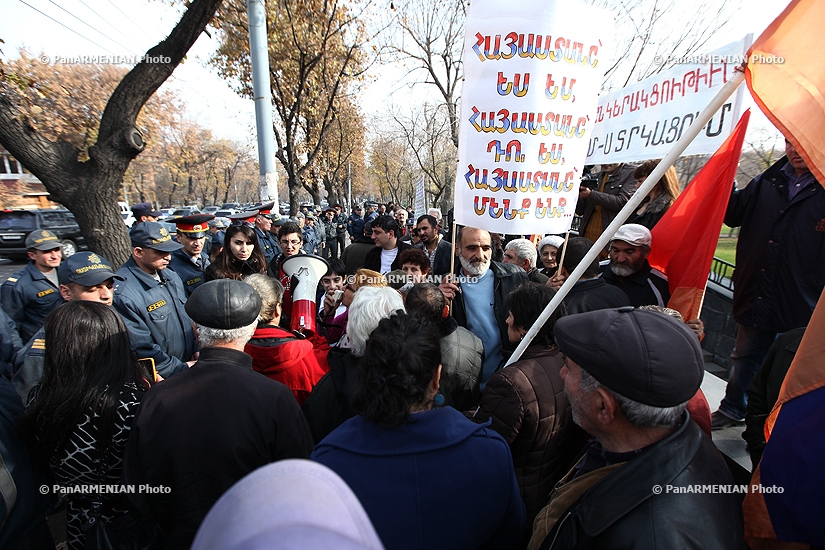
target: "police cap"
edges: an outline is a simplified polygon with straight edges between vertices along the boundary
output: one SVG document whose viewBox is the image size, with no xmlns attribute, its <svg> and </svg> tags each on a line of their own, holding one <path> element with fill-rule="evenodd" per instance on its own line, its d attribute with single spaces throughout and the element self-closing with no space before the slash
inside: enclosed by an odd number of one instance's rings
<svg viewBox="0 0 825 550">
<path fill-rule="evenodd" d="M 125 280 L 122 276 L 116 275 L 109 261 L 105 258 L 92 252 L 78 252 L 66 258 L 58 268 L 58 278 L 60 284 L 76 283 L 83 286 L 92 287 L 102 283 L 110 279 Z"/>
<path fill-rule="evenodd" d="M 165 252 L 172 252 L 181 248 L 183 246 L 173 240 L 172 237 L 163 225 L 157 222 L 142 222 L 134 225 L 130 233 L 131 242 L 134 247 L 149 248 Z"/>
<path fill-rule="evenodd" d="M 34 249 L 44 251 L 61 248 L 61 244 L 57 236 L 53 233 L 47 230 L 40 229 L 30 232 L 25 241 L 25 245 L 27 249 Z"/>
<path fill-rule="evenodd" d="M 177 232 L 194 239 L 205 237 L 208 233 L 208 222 L 214 218 L 214 215 L 204 214 L 193 215 L 176 218 L 168 221 L 177 225 Z"/>
</svg>

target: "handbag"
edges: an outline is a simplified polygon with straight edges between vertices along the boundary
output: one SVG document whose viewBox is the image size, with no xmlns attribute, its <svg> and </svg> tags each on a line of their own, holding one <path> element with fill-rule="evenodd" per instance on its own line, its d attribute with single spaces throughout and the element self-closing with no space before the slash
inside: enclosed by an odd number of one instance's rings
<svg viewBox="0 0 825 550">
<path fill-rule="evenodd" d="M 84 548 L 88 550 L 154 550 L 162 547 L 160 527 L 156 523 L 137 520 L 129 513 L 124 514 L 107 523 L 103 520 L 101 512 L 102 502 L 101 498 L 96 498 L 93 502 L 87 521 L 83 526 L 86 537 Z M 106 440 L 98 467 L 98 478 L 100 486 L 106 483 L 106 472 L 108 468 L 109 449 L 113 435 L 109 431 L 106 435 Z"/>
</svg>

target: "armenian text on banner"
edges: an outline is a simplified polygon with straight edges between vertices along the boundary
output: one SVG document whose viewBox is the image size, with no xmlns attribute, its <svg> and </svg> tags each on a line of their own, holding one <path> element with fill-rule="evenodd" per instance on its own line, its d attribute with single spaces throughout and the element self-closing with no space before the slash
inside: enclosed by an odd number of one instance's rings
<svg viewBox="0 0 825 550">
<path fill-rule="evenodd" d="M 664 157 L 678 139 L 731 76 L 736 66 L 741 65 L 747 58 L 746 52 L 752 41 L 750 33 L 741 40 L 707 54 L 689 56 L 678 59 L 674 67 L 600 98 L 594 127 L 588 143 L 587 164 L 630 162 Z M 720 109 L 686 150 L 683 155 L 712 154 L 719 148 L 732 131 L 739 118 L 743 90 L 741 87 Z M 661 57 L 660 63 L 672 61 Z"/>
<path fill-rule="evenodd" d="M 573 2 L 526 0 L 513 4 L 490 0 L 474 0 L 468 7 L 464 53 L 465 80 L 463 84 L 455 200 L 455 218 L 457 223 L 499 232 L 516 234 L 559 233 L 569 228 L 573 218 L 588 141 L 593 125 L 600 88 L 610 52 L 605 46 L 614 30 L 612 19 L 606 11 Z"/>
</svg>

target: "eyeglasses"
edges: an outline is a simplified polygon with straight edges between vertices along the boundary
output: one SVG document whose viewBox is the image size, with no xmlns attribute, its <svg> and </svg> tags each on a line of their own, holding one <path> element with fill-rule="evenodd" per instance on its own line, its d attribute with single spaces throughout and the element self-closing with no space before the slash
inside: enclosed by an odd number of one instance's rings
<svg viewBox="0 0 825 550">
<path fill-rule="evenodd" d="M 352 286 L 351 284 L 347 284 L 346 286 L 345 284 L 344 290 L 347 290 L 351 292 L 355 293 L 357 289 Z"/>
<path fill-rule="evenodd" d="M 282 240 L 278 242 L 283 246 L 296 246 L 300 245 L 302 241 L 298 240 Z"/>
</svg>

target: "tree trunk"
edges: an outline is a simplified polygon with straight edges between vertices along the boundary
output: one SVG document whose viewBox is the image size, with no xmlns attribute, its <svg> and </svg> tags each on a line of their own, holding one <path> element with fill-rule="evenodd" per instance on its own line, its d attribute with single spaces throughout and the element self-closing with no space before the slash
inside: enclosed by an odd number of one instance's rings
<svg viewBox="0 0 825 550">
<path fill-rule="evenodd" d="M 142 107 L 174 70 L 214 15 L 221 0 L 194 0 L 168 37 L 147 52 L 147 57 L 159 62 L 149 63 L 144 61 L 136 65 L 121 81 L 110 98 L 102 116 L 97 141 L 89 150 L 89 161 L 78 161 L 79 149 L 65 141 L 51 142 L 39 133 L 30 122 L 5 95 L 0 95 L 0 143 L 42 182 L 54 200 L 68 207 L 75 216 L 91 250 L 100 253 L 118 267 L 129 258 L 131 248 L 126 228 L 117 206 L 118 196 L 123 176 L 129 164 L 145 147 L 143 138 L 135 126 L 136 118 Z"/>
</svg>

